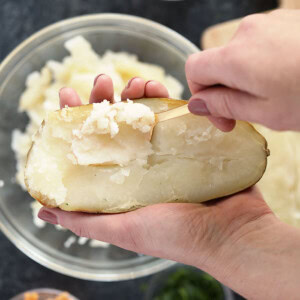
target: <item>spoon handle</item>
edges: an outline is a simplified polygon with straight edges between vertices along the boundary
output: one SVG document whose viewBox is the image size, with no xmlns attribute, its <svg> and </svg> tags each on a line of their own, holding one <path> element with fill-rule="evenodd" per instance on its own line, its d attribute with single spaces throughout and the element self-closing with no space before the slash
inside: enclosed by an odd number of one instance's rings
<svg viewBox="0 0 300 300">
<path fill-rule="evenodd" d="M 171 119 L 179 117 L 187 114 L 191 112 L 189 111 L 188 107 L 188 104 L 181 106 L 174 109 L 168 110 L 168 111 L 157 114 L 156 115 L 156 122 L 162 122 Z"/>
</svg>

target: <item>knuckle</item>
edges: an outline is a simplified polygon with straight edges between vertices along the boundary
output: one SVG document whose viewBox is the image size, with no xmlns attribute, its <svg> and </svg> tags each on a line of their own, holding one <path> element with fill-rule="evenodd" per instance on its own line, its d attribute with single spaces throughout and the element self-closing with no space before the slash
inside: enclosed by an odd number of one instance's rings
<svg viewBox="0 0 300 300">
<path fill-rule="evenodd" d="M 214 101 L 210 101 L 208 104 L 208 108 L 212 115 L 219 116 L 219 117 L 232 118 L 234 117 L 233 109 L 231 103 L 231 96 L 229 92 L 222 88 L 217 88 L 215 95 L 216 96 Z"/>
<path fill-rule="evenodd" d="M 235 71 L 233 73 L 238 74 L 242 66 L 246 64 L 245 58 L 248 54 L 249 53 L 247 48 L 245 44 L 241 41 L 236 40 L 231 42 L 227 45 L 222 48 L 221 47 L 220 53 L 222 58 L 222 62 L 224 66 L 227 66 L 225 67 Z"/>
<path fill-rule="evenodd" d="M 195 53 L 189 56 L 187 60 L 185 66 L 185 70 L 188 78 L 189 77 L 190 77 L 192 73 L 194 66 L 196 65 L 200 55 L 200 51 L 199 53 Z"/>
<path fill-rule="evenodd" d="M 73 229 L 72 230 L 76 235 L 82 237 L 91 238 L 91 235 L 88 227 L 87 226 L 83 226 L 79 225 L 80 226 L 77 226 Z"/>
<path fill-rule="evenodd" d="M 235 59 L 236 59 L 238 53 L 236 49 L 238 48 L 234 46 L 236 45 L 235 44 L 229 43 L 229 44 L 225 46 L 220 49 L 220 54 L 222 58 L 223 63 L 224 63 L 227 65 L 231 65 L 233 64 Z"/>
<path fill-rule="evenodd" d="M 233 118 L 233 114 L 231 102 L 231 98 L 230 93 L 226 92 L 225 92 L 223 93 L 222 94 L 222 99 L 220 102 L 220 111 L 222 114 L 222 116 L 224 116 L 228 118 Z"/>
<path fill-rule="evenodd" d="M 273 10 L 273 11 L 269 13 L 269 15 L 274 16 L 280 16 L 284 13 L 288 11 L 289 11 L 289 10 L 282 8 L 283 9 L 279 9 Z"/>
<path fill-rule="evenodd" d="M 249 64 L 249 58 L 248 60 L 249 55 L 251 55 L 247 46 L 243 41 L 237 41 L 239 40 L 232 42 L 231 42 L 227 45 L 221 48 L 220 51 L 220 55 L 222 58 L 222 63 L 225 69 L 232 70 L 228 73 L 230 74 L 227 78 L 227 82 L 231 81 L 231 86 L 237 88 L 237 83 L 239 75 L 243 73 L 244 68 Z"/>
<path fill-rule="evenodd" d="M 60 213 L 59 220 L 59 224 L 64 228 L 68 229 L 78 236 L 82 237 L 91 238 L 92 238 L 92 233 L 93 233 L 91 229 L 93 228 L 85 219 L 81 217 L 80 213 L 75 212 L 69 213 L 71 212 L 63 212 L 64 213 Z"/>
<path fill-rule="evenodd" d="M 253 14 L 243 18 L 239 27 L 238 31 L 244 33 L 251 33 L 255 30 L 256 30 L 259 25 L 261 22 L 265 17 L 263 14 Z"/>
</svg>

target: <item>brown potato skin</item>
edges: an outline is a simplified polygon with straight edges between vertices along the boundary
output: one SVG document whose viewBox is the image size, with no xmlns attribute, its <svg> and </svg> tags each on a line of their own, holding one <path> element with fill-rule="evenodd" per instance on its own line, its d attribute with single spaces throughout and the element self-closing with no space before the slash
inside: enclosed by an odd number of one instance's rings
<svg viewBox="0 0 300 300">
<path fill-rule="evenodd" d="M 62 207 L 64 205 L 57 206 L 55 201 L 43 195 L 39 192 L 30 189 L 26 175 L 25 176 L 25 184 L 27 188 L 30 195 L 42 205 L 49 208 L 57 208 L 68 211 Z M 250 127 L 259 135 L 261 136 L 264 141 L 264 148 L 266 156 L 264 169 L 259 177 L 255 182 L 238 189 L 233 193 L 225 194 L 221 197 L 225 197 L 242 191 L 256 184 L 260 180 L 264 173 L 266 169 L 267 165 L 267 157 L 270 153 L 266 139 L 258 132 L 252 124 L 245 122 Z M 122 213 L 135 210 L 144 206 L 134 206 L 129 209 L 123 209 L 107 211 L 91 211 L 84 209 L 73 209 L 72 211 L 76 212 L 93 213 Z M 83 119 L 83 120 L 87 118 L 92 107 L 92 104 L 88 104 L 72 108 L 72 111 L 77 110 L 80 112 L 75 115 Z M 185 100 L 178 100 L 166 98 L 153 98 L 153 100 L 157 100 L 167 102 L 169 106 L 172 106 L 172 109 L 186 104 L 188 102 Z M 41 134 L 42 130 L 45 125 L 45 119 L 41 125 L 40 130 L 35 134 L 38 138 Z M 30 155 L 32 149 L 34 145 L 34 140 L 31 146 L 27 155 L 27 160 L 26 165 L 27 165 Z M 186 201 L 179 201 L 166 202 L 169 203 L 186 203 Z M 148 98 L 146 99 L 140 99 L 136 101 L 152 100 Z M 199 201 L 199 203 L 208 201 L 213 199 L 208 199 L 203 201 Z"/>
</svg>

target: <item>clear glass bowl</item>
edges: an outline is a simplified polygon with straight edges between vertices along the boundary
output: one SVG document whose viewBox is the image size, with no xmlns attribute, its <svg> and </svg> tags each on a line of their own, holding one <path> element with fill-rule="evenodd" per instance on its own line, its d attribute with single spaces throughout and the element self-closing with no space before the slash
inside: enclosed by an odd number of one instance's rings
<svg viewBox="0 0 300 300">
<path fill-rule="evenodd" d="M 34 226 L 30 206 L 32 198 L 15 183 L 16 162 L 11 147 L 11 136 L 13 129 L 18 128 L 24 130 L 28 120 L 25 114 L 18 113 L 18 104 L 19 98 L 25 87 L 25 81 L 28 74 L 36 70 L 40 70 L 48 59 L 60 60 L 68 54 L 63 46 L 65 41 L 80 34 L 87 39 L 98 53 L 102 54 L 108 49 L 115 51 L 125 51 L 136 54 L 143 61 L 160 65 L 169 73 L 185 84 L 184 98 L 188 98 L 189 94 L 185 79 L 184 66 L 187 56 L 199 50 L 196 46 L 175 32 L 157 23 L 137 17 L 117 14 L 98 14 L 74 18 L 59 22 L 38 32 L 26 40 L 7 56 L 0 66 L 0 179 L 5 182 L 4 187 L 0 188 L 0 226 L 5 235 L 22 251 L 34 260 L 51 269 L 67 275 L 79 278 L 102 281 L 114 281 L 130 279 L 151 274 L 169 267 L 174 262 L 146 256 L 140 256 L 134 253 L 112 246 L 106 249 L 92 248 L 88 246 L 74 245 L 67 249 L 63 245 L 70 233 L 56 230 L 53 226 L 49 225 L 41 229 Z"/>
</svg>

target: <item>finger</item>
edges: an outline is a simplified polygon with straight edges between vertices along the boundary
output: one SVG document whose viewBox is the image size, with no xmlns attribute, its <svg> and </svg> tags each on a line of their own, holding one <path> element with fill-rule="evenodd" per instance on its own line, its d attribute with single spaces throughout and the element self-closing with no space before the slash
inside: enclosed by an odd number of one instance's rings
<svg viewBox="0 0 300 300">
<path fill-rule="evenodd" d="M 52 209 L 43 207 L 40 211 L 38 215 L 41 219 L 52 224 L 58 224 L 70 230 L 79 236 L 95 239 L 113 244 L 120 247 L 133 251 L 146 254 L 150 251 L 151 252 L 152 245 L 150 246 L 148 242 L 151 238 L 145 230 L 145 226 L 143 226 L 143 221 L 141 218 L 141 213 L 143 213 L 143 209 L 137 211 L 120 214 L 93 214 L 72 212 L 68 212 L 58 209 Z"/>
<path fill-rule="evenodd" d="M 220 130 L 224 132 L 229 132 L 234 129 L 235 125 L 236 125 L 236 121 L 232 119 L 228 119 L 220 117 L 218 117 L 208 116 L 208 118 L 212 123 L 216 127 Z"/>
<path fill-rule="evenodd" d="M 158 204 L 146 207 L 130 212 L 119 214 L 92 214 L 72 212 L 68 212 L 58 209 L 42 208 L 39 213 L 39 217 L 45 221 L 54 224 L 59 224 L 63 227 L 68 229 L 80 236 L 91 238 L 110 243 L 125 249 L 148 255 L 156 256 L 171 259 L 188 263 L 184 259 L 186 254 L 194 248 L 189 245 L 184 245 L 183 239 L 195 238 L 190 230 L 193 227 L 200 229 L 194 232 L 201 241 L 202 234 L 201 230 L 203 227 L 198 224 L 203 220 L 202 216 L 208 213 L 208 209 L 199 204 L 186 204 L 179 203 L 175 204 Z M 169 238 L 165 237 L 167 231 Z M 179 245 L 183 245 L 182 247 L 175 247 Z M 198 219 L 197 224 L 193 223 Z M 164 220 L 163 224 L 160 220 Z"/>
<path fill-rule="evenodd" d="M 43 207 L 40 211 L 38 215 L 41 219 L 52 224 L 58 224 L 65 228 L 69 229 L 77 235 L 88 238 L 96 239 L 126 248 L 126 247 L 129 242 L 126 242 L 122 236 L 126 235 L 123 229 L 126 225 L 127 219 L 128 219 L 127 214 L 93 214 L 77 212 L 67 212 L 56 208 L 52 209 Z M 129 249 L 134 246 L 128 245 Z"/>
<path fill-rule="evenodd" d="M 144 97 L 145 89 L 146 82 L 141 78 L 137 77 L 135 77 L 130 80 L 125 88 L 122 92 L 121 94 L 121 98 L 122 100 L 133 99 L 137 99 L 142 98 Z"/>
<path fill-rule="evenodd" d="M 202 84 L 197 83 L 193 81 L 187 77 L 187 82 L 190 90 L 192 94 L 192 95 L 199 91 L 202 91 L 200 90 L 204 89 L 208 87 Z"/>
<path fill-rule="evenodd" d="M 72 107 L 74 106 L 78 106 L 82 105 L 80 98 L 74 89 L 65 87 L 61 89 L 60 89 L 59 93 L 60 103 L 60 108 L 64 108 L 66 106 Z"/>
<path fill-rule="evenodd" d="M 152 80 L 151 80 L 147 82 L 145 86 L 144 97 L 149 98 L 168 98 L 169 96 L 169 94 L 167 88 L 162 84 L 156 81 Z"/>
<path fill-rule="evenodd" d="M 232 72 L 222 54 L 224 51 L 224 47 L 219 48 L 214 48 L 193 54 L 189 57 L 186 63 L 185 68 L 186 76 L 188 84 L 192 94 L 204 89 L 209 86 L 220 84 L 232 87 L 231 72 Z"/>
<path fill-rule="evenodd" d="M 113 84 L 112 79 L 108 76 L 104 74 L 101 74 L 96 77 L 94 81 L 94 85 L 90 95 L 89 103 L 97 103 L 102 101 L 105 100 L 112 102 L 114 101 L 114 95 Z"/>
<path fill-rule="evenodd" d="M 262 124 L 269 123 L 267 114 L 265 113 L 270 109 L 268 103 L 265 99 L 254 96 L 244 92 L 224 87 L 212 87 L 201 91 L 192 96 L 189 102 L 189 110 L 196 115 L 201 115 L 218 117 L 222 117 L 227 119 L 242 120 L 250 122 L 257 122 Z"/>
</svg>

